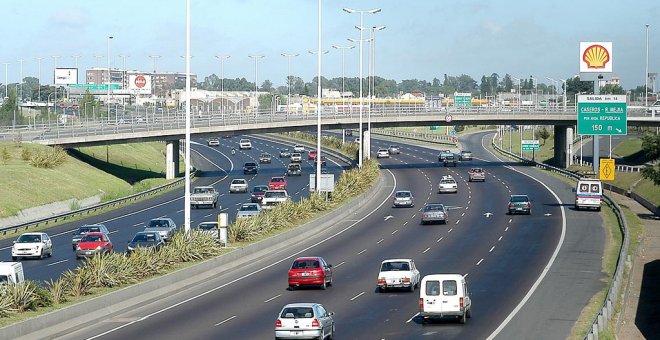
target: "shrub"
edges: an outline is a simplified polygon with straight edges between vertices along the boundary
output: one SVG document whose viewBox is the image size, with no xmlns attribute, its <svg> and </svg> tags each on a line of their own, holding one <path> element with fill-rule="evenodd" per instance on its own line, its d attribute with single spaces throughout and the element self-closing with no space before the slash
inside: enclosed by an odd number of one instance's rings
<svg viewBox="0 0 660 340">
<path fill-rule="evenodd" d="M 27 148 L 22 148 L 21 155 L 21 159 L 24 161 L 29 161 L 32 157 L 32 152 Z"/>
<path fill-rule="evenodd" d="M 0 151 L 0 159 L 2 159 L 3 163 L 6 164 L 11 158 L 11 156 L 9 152 L 5 146 L 4 148 L 3 146 L 2 151 Z"/>
<path fill-rule="evenodd" d="M 26 281 L 14 287 L 8 288 L 7 294 L 11 302 L 11 308 L 19 312 L 23 312 L 27 310 L 35 309 L 35 302 L 37 297 L 35 292 L 37 287 L 33 281 Z"/>
<path fill-rule="evenodd" d="M 67 154 L 62 147 L 57 146 L 52 148 L 43 150 L 32 155 L 30 161 L 30 165 L 40 168 L 53 168 L 58 166 L 64 163 L 67 158 Z"/>
<path fill-rule="evenodd" d="M 47 282 L 48 289 L 52 298 L 52 302 L 55 304 L 59 304 L 65 302 L 66 302 L 66 290 L 65 281 L 61 278 L 54 281 L 52 279 Z"/>
</svg>

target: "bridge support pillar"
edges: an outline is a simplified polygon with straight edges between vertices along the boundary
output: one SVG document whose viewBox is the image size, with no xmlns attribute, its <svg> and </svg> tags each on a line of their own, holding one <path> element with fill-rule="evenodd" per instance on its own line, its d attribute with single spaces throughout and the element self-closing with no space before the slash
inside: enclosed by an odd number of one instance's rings
<svg viewBox="0 0 660 340">
<path fill-rule="evenodd" d="M 166 179 L 175 179 L 179 172 L 179 152 L 180 144 L 179 140 L 170 140 L 166 142 Z"/>
<path fill-rule="evenodd" d="M 371 158 L 370 149 L 370 130 L 366 129 L 363 133 L 363 155 L 365 159 L 369 159 Z"/>
<path fill-rule="evenodd" d="M 556 166 L 561 168 L 565 168 L 569 165 L 570 153 L 569 149 L 572 142 L 572 135 L 573 133 L 572 128 L 565 126 L 554 126 L 554 159 Z"/>
</svg>

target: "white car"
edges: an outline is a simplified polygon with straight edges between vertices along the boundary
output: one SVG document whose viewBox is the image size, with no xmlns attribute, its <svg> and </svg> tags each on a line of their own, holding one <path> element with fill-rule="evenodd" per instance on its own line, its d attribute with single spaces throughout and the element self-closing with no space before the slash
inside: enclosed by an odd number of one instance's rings
<svg viewBox="0 0 660 340">
<path fill-rule="evenodd" d="M 295 152 L 293 153 L 292 153 L 290 158 L 291 160 L 291 162 L 302 162 L 302 157 L 300 153 L 296 152 Z"/>
<path fill-rule="evenodd" d="M 220 145 L 220 141 L 219 140 L 217 137 L 210 137 L 208 140 L 208 146 L 218 146 Z"/>
<path fill-rule="evenodd" d="M 52 241 L 46 233 L 38 232 L 24 233 L 14 242 L 11 251 L 12 260 L 15 261 L 22 257 L 31 257 L 42 258 L 45 256 L 51 257 L 53 253 L 53 248 Z"/>
<path fill-rule="evenodd" d="M 288 194 L 286 190 L 269 190 L 265 192 L 261 202 L 263 209 L 270 209 L 276 205 L 290 200 L 290 196 Z"/>
<path fill-rule="evenodd" d="M 386 149 L 379 149 L 377 152 L 377 158 L 389 158 L 390 156 L 389 151 Z"/>
<path fill-rule="evenodd" d="M 438 193 L 457 193 L 457 183 L 453 178 L 453 177 L 449 175 L 447 176 L 443 176 L 438 185 Z"/>
<path fill-rule="evenodd" d="M 306 152 L 305 151 L 305 147 L 301 145 L 295 145 L 293 149 L 293 152 L 302 153 Z"/>
<path fill-rule="evenodd" d="M 250 150 L 252 147 L 251 141 L 248 139 L 241 139 L 239 142 L 239 148 L 242 149 L 246 149 Z"/>
<path fill-rule="evenodd" d="M 420 274 L 413 260 L 411 259 L 388 259 L 383 261 L 382 262 L 378 276 L 377 285 L 379 292 L 383 292 L 387 289 L 392 288 L 402 288 L 412 291 L 419 286 L 420 280 Z"/>
<path fill-rule="evenodd" d="M 234 179 L 230 184 L 230 185 L 229 189 L 230 193 L 242 192 L 247 193 L 248 191 L 248 184 L 247 180 L 243 179 Z"/>
<path fill-rule="evenodd" d="M 275 332 L 275 339 L 333 339 L 335 331 L 335 323 L 332 317 L 335 314 L 326 310 L 321 304 L 315 303 L 294 303 L 285 305 L 279 314 L 276 321 Z"/>
</svg>

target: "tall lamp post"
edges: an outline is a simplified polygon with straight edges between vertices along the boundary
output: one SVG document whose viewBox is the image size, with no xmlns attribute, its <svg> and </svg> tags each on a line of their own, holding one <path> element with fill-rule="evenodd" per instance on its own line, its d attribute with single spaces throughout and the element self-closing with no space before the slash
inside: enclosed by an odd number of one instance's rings
<svg viewBox="0 0 660 340">
<path fill-rule="evenodd" d="M 108 36 L 107 41 L 107 82 L 106 80 L 107 93 L 106 100 L 107 106 L 108 122 L 110 118 L 110 68 L 111 46 L 111 41 L 113 38 L 113 36 Z M 117 123 L 117 116 L 116 119 L 115 123 Z"/>
<path fill-rule="evenodd" d="M 4 82 L 5 88 L 5 94 L 4 98 L 8 98 L 8 65 L 11 63 L 6 62 L 2 64 L 6 65 L 5 66 L 5 84 Z"/>
<path fill-rule="evenodd" d="M 517 103 L 518 101 L 518 108 L 520 112 L 521 106 L 521 85 L 522 79 L 520 78 L 515 77 L 511 76 L 511 78 L 518 82 L 518 98 Z"/>
<path fill-rule="evenodd" d="M 41 89 L 40 81 L 41 71 L 41 60 L 44 58 L 42 57 L 36 57 L 36 58 L 38 62 L 38 96 L 37 101 L 41 101 L 40 91 Z"/>
<path fill-rule="evenodd" d="M 291 74 L 291 59 L 300 55 L 298 54 L 284 53 L 280 54 L 288 59 L 288 69 L 287 82 L 288 88 L 287 103 L 287 107 L 286 114 L 287 112 L 287 117 L 288 119 L 288 114 L 290 111 L 290 106 L 291 86 L 291 81 L 292 83 Z"/>
<path fill-rule="evenodd" d="M 549 80 L 555 85 L 554 97 L 555 99 L 555 105 L 557 105 L 558 91 L 558 81 L 552 78 L 548 77 L 545 78 Z"/>
<path fill-rule="evenodd" d="M 648 72 L 649 64 L 649 24 L 646 24 L 646 48 L 645 79 L 645 106 L 648 107 L 648 88 L 649 70 Z"/>
<path fill-rule="evenodd" d="M 361 169 L 363 158 L 363 125 L 362 117 L 363 111 L 363 44 L 363 30 L 360 30 L 359 49 L 359 94 L 360 99 L 359 100 L 360 105 L 359 110 L 359 135 L 360 139 L 359 146 L 359 160 L 358 165 Z M 382 10 L 379 8 L 367 10 L 359 10 L 348 8 L 343 8 L 344 11 L 348 13 L 360 13 L 360 22 L 359 26 L 362 27 L 364 26 L 364 13 L 373 14 L 377 13 Z"/>
<path fill-rule="evenodd" d="M 224 118 L 224 103 L 225 105 L 224 96 L 224 64 L 225 60 L 229 59 L 231 55 L 216 55 L 215 57 L 219 59 L 221 64 L 221 115 L 223 120 Z"/>
<path fill-rule="evenodd" d="M 373 101 L 375 95 L 375 32 L 382 30 L 386 28 L 386 26 L 373 26 L 368 28 L 370 31 L 370 49 L 368 65 L 369 65 L 368 70 L 370 80 L 368 86 L 369 107 L 367 117 L 367 127 L 368 135 L 366 148 L 370 149 L 371 116 L 371 112 Z M 371 159 L 371 153 L 367 151 L 367 159 Z M 365 29 L 364 27 L 360 27 L 359 30 Z"/>
<path fill-rule="evenodd" d="M 322 89 L 321 85 L 322 55 L 329 51 L 322 51 L 322 0 L 318 0 L 318 16 L 317 49 L 316 53 L 317 57 L 317 105 L 316 109 L 317 117 L 317 144 L 316 167 L 316 180 L 315 187 L 317 194 L 320 194 L 321 172 L 321 165 L 322 167 L 321 159 L 322 155 L 321 154 L 321 93 Z"/>
<path fill-rule="evenodd" d="M 345 75 L 344 71 L 345 61 L 345 51 L 349 49 L 352 49 L 356 46 L 352 45 L 343 46 L 337 45 L 332 45 L 333 48 L 341 50 L 342 54 L 342 91 L 341 95 L 342 99 L 342 110 L 345 110 L 346 107 L 345 102 Z"/>
<path fill-rule="evenodd" d="M 151 58 L 153 63 L 152 85 L 152 92 L 155 96 L 157 94 L 156 92 L 159 84 L 156 83 L 157 77 L 156 78 L 157 66 L 157 60 L 162 57 L 161 55 L 157 55 L 153 54 L 155 55 L 149 55 L 149 58 Z M 154 111 L 155 109 L 155 104 L 154 106 Z M 137 103 L 137 99 L 136 97 L 136 101 Z M 145 111 L 146 113 L 146 108 Z"/>
<path fill-rule="evenodd" d="M 255 104 L 256 102 L 255 111 L 255 115 L 257 111 L 259 106 L 258 99 L 258 60 L 265 57 L 264 55 L 251 55 L 247 56 L 255 60 Z"/>
</svg>

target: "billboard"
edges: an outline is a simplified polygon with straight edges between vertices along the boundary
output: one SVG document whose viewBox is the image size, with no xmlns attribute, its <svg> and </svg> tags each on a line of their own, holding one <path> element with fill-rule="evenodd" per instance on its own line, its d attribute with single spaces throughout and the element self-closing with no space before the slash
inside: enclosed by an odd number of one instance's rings
<svg viewBox="0 0 660 340">
<path fill-rule="evenodd" d="M 579 71 L 582 73 L 611 73 L 612 71 L 613 56 L 612 51 L 612 42 L 580 42 L 580 66 Z"/>
<path fill-rule="evenodd" d="M 134 74 L 129 76 L 128 88 L 131 93 L 138 94 L 151 94 L 152 90 L 152 80 L 151 75 Z"/>
<path fill-rule="evenodd" d="M 78 70 L 75 68 L 56 68 L 54 71 L 54 85 L 61 85 L 78 84 Z"/>
</svg>

